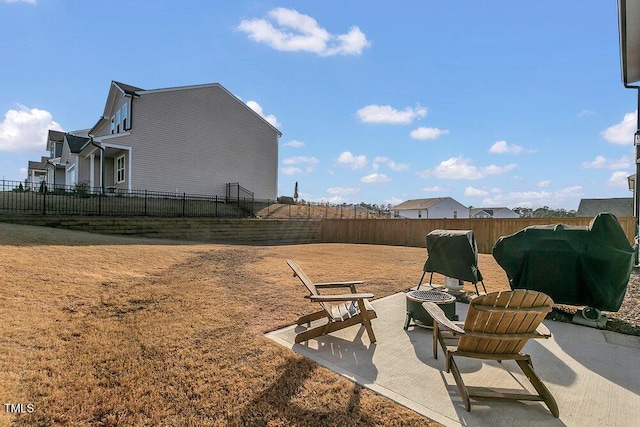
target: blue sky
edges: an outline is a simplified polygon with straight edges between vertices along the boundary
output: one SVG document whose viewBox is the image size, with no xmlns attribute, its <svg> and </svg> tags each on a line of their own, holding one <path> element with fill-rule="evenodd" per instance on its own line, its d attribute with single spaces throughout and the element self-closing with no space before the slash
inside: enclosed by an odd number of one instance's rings
<svg viewBox="0 0 640 427">
<path fill-rule="evenodd" d="M 111 79 L 147 89 L 220 82 L 282 131 L 279 149 L 278 195 L 292 195 L 296 180 L 304 200 L 396 204 L 408 199 L 450 196 L 469 207 L 517 206 L 577 209 L 580 198 L 631 197 L 626 177 L 634 172 L 633 135 L 636 129 L 637 92 L 624 88 L 621 78 L 616 0 L 587 0 L 580 2 L 541 0 L 535 2 L 415 0 L 399 2 L 335 0 L 317 1 L 210 1 L 153 2 L 149 1 L 0 0 L 0 82 L 0 177 L 17 180 L 25 178 L 27 162 L 44 155 L 45 134 L 50 127 L 70 131 L 92 127 L 102 113 Z"/>
</svg>

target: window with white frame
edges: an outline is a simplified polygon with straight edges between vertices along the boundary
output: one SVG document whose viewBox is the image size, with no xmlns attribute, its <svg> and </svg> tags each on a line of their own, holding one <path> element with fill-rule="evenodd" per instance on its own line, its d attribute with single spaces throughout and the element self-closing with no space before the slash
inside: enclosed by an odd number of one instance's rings
<svg viewBox="0 0 640 427">
<path fill-rule="evenodd" d="M 122 107 L 122 129 L 123 131 L 127 131 L 128 130 L 127 126 L 128 118 L 128 112 L 127 103 L 125 103 Z"/>
<path fill-rule="evenodd" d="M 119 110 L 117 111 L 116 112 L 115 119 L 116 129 L 116 133 L 120 133 L 121 125 L 121 111 Z"/>
<path fill-rule="evenodd" d="M 110 133 L 113 134 L 115 133 L 115 117 L 112 116 L 111 118 L 110 125 Z"/>
<path fill-rule="evenodd" d="M 125 156 L 123 155 L 116 158 L 116 183 L 121 183 L 125 181 Z"/>
</svg>

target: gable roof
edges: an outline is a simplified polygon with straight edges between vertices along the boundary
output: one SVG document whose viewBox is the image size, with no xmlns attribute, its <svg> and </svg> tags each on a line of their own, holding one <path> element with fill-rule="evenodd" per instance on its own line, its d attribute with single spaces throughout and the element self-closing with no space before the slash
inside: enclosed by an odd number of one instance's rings
<svg viewBox="0 0 640 427">
<path fill-rule="evenodd" d="M 484 212 L 485 215 L 491 216 L 493 213 L 493 211 L 489 212 L 489 210 L 481 208 L 473 208 L 469 210 L 469 216 L 471 217 L 475 216 L 480 213 Z"/>
<path fill-rule="evenodd" d="M 72 153 L 78 153 L 89 143 L 90 139 L 83 137 L 74 135 L 68 132 L 65 136 L 65 140 L 66 140 Z"/>
<path fill-rule="evenodd" d="M 600 213 L 607 212 L 614 214 L 617 217 L 633 217 L 633 198 L 604 198 L 602 199 L 581 199 L 576 215 L 578 217 L 594 217 Z"/>
<path fill-rule="evenodd" d="M 120 91 L 126 95 L 133 97 L 143 96 L 147 94 L 183 90 L 211 87 L 215 87 L 220 89 L 242 105 L 256 117 L 260 119 L 275 131 L 278 137 L 283 136 L 279 130 L 251 108 L 244 102 L 219 83 L 214 83 L 173 87 L 146 90 L 138 87 L 115 81 L 112 81 L 106 102 L 103 114 L 94 126 L 87 133 L 92 134 L 99 127 L 108 122 L 107 116 L 115 99 L 115 94 L 114 90 Z"/>
<path fill-rule="evenodd" d="M 112 81 L 113 84 L 126 94 L 133 95 L 135 95 L 137 91 L 142 91 L 145 90 L 131 85 L 130 85 L 115 81 Z"/>
<path fill-rule="evenodd" d="M 450 197 L 442 197 L 438 198 L 412 199 L 404 202 L 390 209 L 394 211 L 409 210 L 419 210 L 428 209 L 446 200 L 450 200 L 461 205 L 461 204 Z"/>
</svg>

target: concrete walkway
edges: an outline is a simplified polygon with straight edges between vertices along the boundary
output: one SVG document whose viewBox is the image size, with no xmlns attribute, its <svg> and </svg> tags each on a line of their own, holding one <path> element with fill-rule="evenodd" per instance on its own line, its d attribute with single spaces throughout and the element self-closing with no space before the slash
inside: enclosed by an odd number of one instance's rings
<svg viewBox="0 0 640 427">
<path fill-rule="evenodd" d="M 406 310 L 406 294 L 400 293 L 372 302 L 379 317 L 372 321 L 377 340 L 376 344 L 370 344 L 364 327 L 355 326 L 302 344 L 294 344 L 295 333 L 305 330 L 305 326 L 293 326 L 267 334 L 267 337 L 366 387 L 399 403 L 431 419 L 448 426 L 597 426 L 627 426 L 639 422 L 640 406 L 640 337 L 628 336 L 572 324 L 550 321 L 544 322 L 554 336 L 548 340 L 530 340 L 523 352 L 530 354 L 536 371 L 556 399 L 560 413 L 559 420 L 553 417 L 543 402 L 524 402 L 489 400 L 472 400 L 471 413 L 465 410 L 452 375 L 444 372 L 444 362 L 441 349 L 437 360 L 432 357 L 431 329 L 411 326 L 406 332 L 403 328 Z M 513 361 L 498 362 L 458 358 L 458 364 L 467 385 L 479 385 L 503 388 L 533 388 Z M 467 305 L 457 303 L 456 310 L 461 319 L 465 318 Z"/>
</svg>

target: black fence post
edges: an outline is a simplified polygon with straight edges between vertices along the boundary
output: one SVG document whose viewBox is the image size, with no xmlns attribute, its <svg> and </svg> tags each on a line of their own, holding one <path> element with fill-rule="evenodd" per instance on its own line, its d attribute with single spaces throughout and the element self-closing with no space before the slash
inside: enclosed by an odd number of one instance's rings
<svg viewBox="0 0 640 427">
<path fill-rule="evenodd" d="M 47 192 L 45 192 L 47 191 L 43 192 L 43 215 L 46 215 L 46 196 Z"/>
<path fill-rule="evenodd" d="M 144 216 L 147 216 L 148 212 L 147 203 L 147 197 L 148 193 L 147 189 L 145 189 L 144 196 Z"/>
<path fill-rule="evenodd" d="M 182 212 L 182 216 L 185 217 L 186 215 L 186 193 L 187 192 L 183 193 L 183 201 Z"/>
</svg>

